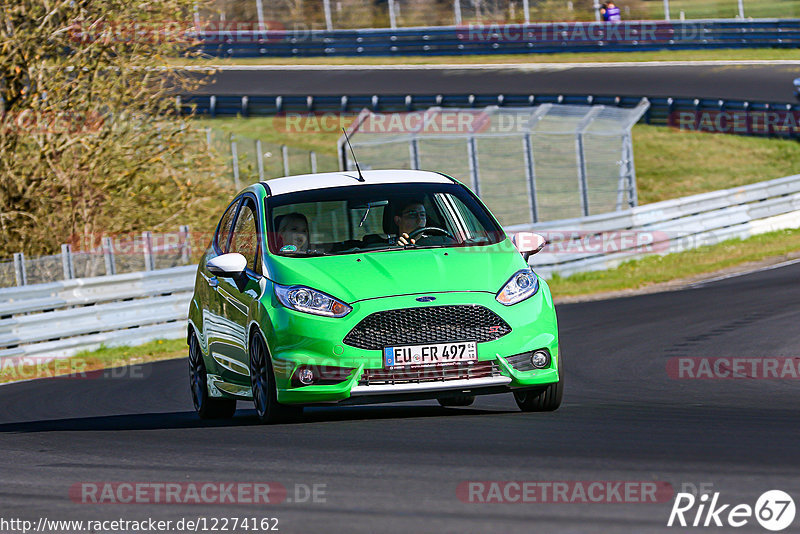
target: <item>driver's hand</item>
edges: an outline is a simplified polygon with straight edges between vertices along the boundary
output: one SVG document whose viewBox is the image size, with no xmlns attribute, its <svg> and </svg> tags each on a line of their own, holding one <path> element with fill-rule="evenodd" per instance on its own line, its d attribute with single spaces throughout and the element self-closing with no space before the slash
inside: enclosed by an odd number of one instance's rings
<svg viewBox="0 0 800 534">
<path fill-rule="evenodd" d="M 397 242 L 398 246 L 406 246 L 410 244 L 415 244 L 415 240 L 410 238 L 408 233 L 402 233 L 398 238 Z"/>
</svg>

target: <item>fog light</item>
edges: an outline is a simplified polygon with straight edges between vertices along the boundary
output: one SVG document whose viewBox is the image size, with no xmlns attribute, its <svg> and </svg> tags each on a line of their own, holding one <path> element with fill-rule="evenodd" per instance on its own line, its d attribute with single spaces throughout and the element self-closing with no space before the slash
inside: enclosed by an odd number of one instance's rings
<svg viewBox="0 0 800 534">
<path fill-rule="evenodd" d="M 313 371 L 309 368 L 301 368 L 296 375 L 301 384 L 305 385 L 309 385 L 313 383 L 315 377 Z"/>
<path fill-rule="evenodd" d="M 535 368 L 540 369 L 544 368 L 549 367 L 550 363 L 550 356 L 548 352 L 544 350 L 536 350 L 531 357 L 531 363 Z"/>
</svg>

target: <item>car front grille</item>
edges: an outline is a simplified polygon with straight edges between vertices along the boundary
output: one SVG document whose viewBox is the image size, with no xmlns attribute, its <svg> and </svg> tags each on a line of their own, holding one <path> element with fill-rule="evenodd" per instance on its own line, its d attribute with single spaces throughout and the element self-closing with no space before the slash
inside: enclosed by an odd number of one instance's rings
<svg viewBox="0 0 800 534">
<path fill-rule="evenodd" d="M 452 380 L 486 378 L 501 375 L 499 365 L 494 361 L 478 361 L 474 362 L 458 362 L 442 364 L 419 366 L 410 366 L 406 368 L 384 369 L 364 369 L 358 384 L 364 386 L 374 385 L 440 382 Z"/>
<path fill-rule="evenodd" d="M 512 329 L 505 321 L 492 311 L 482 306 L 474 305 L 453 305 L 398 309 L 372 313 L 357 324 L 344 339 L 345 344 L 362 349 L 381 350 L 385 347 L 467 341 L 483 342 L 495 340 L 509 333 Z"/>
</svg>

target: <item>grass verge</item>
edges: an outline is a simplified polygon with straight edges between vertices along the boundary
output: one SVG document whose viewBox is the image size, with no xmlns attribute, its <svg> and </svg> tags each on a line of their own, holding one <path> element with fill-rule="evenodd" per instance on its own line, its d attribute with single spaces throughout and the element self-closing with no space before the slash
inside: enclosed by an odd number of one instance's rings
<svg viewBox="0 0 800 534">
<path fill-rule="evenodd" d="M 677 50 L 669 50 L 642 52 L 555 53 L 551 54 L 539 53 L 474 55 L 434 56 L 355 57 L 245 58 L 206 58 L 194 60 L 188 63 L 185 59 L 174 58 L 169 61 L 173 65 L 267 65 L 418 65 L 485 64 L 576 63 L 675 61 L 749 61 L 798 60 L 797 50 L 776 48 L 753 49 Z"/>
<path fill-rule="evenodd" d="M 156 361 L 186 357 L 188 350 L 185 338 L 175 340 L 157 340 L 133 347 L 126 346 L 114 347 L 103 347 L 97 350 L 81 352 L 69 358 L 49 361 L 44 363 L 36 363 L 32 357 L 32 363 L 24 363 L 20 365 L 4 364 L 0 367 L 0 384 L 10 382 L 40 378 L 64 377 L 69 378 L 102 378 L 104 375 L 98 371 L 151 362 Z"/>
<path fill-rule="evenodd" d="M 792 254 L 800 249 L 800 229 L 789 229 L 762 234 L 745 239 L 728 240 L 718 244 L 705 246 L 689 251 L 660 256 L 656 255 L 637 260 L 626 262 L 614 269 L 576 274 L 565 278 L 556 275 L 548 281 L 554 296 L 561 297 L 585 295 L 642 289 L 657 284 L 696 277 L 729 269 L 749 263 L 770 259 L 774 263 L 790 258 Z"/>
</svg>

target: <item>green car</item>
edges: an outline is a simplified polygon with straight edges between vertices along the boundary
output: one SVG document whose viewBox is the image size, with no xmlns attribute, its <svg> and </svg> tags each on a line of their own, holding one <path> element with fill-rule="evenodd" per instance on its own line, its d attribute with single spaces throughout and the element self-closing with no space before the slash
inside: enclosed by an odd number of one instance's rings
<svg viewBox="0 0 800 534">
<path fill-rule="evenodd" d="M 445 174 L 420 171 L 384 170 L 354 173 L 342 172 L 285 177 L 255 184 L 241 192 L 222 215 L 212 241 L 199 265 L 188 320 L 190 383 L 194 406 L 202 418 L 232 417 L 238 400 L 253 400 L 259 418 L 266 423 L 302 413 L 303 406 L 360 404 L 436 398 L 442 406 L 467 406 L 479 395 L 512 392 L 521 411 L 554 411 L 561 403 L 563 382 L 556 316 L 549 288 L 528 266 L 527 259 L 546 244 L 537 234 L 518 234 L 510 240 L 490 212 L 468 188 Z"/>
</svg>

